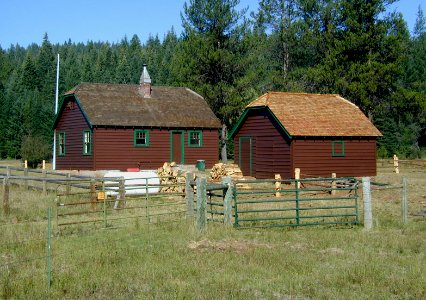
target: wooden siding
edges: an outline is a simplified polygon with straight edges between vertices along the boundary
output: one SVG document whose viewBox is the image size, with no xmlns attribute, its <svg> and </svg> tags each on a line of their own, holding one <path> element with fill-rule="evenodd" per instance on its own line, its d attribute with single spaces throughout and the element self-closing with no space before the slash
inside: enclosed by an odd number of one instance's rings
<svg viewBox="0 0 426 300">
<path fill-rule="evenodd" d="M 289 178 L 292 173 L 290 157 L 290 145 L 285 136 L 285 134 L 276 121 L 266 110 L 253 110 L 248 113 L 244 122 L 237 133 L 234 138 L 234 159 L 236 163 L 240 164 L 239 159 L 240 155 L 239 150 L 239 141 L 241 137 L 252 137 L 252 176 L 260 179 L 267 178 L 274 178 L 274 174 L 280 174 L 284 178 Z M 246 162 L 242 162 L 243 175 L 247 176 L 248 174 L 245 166 Z"/>
<path fill-rule="evenodd" d="M 149 129 L 149 146 L 145 147 L 134 147 L 134 129 L 130 128 L 100 128 L 94 128 L 94 144 L 95 170 L 109 169 L 124 170 L 128 168 L 154 169 L 162 166 L 164 162 L 170 161 L 171 141 L 171 131 L 164 129 Z M 202 130 L 203 140 L 203 146 L 198 148 L 192 148 L 188 147 L 188 131 L 184 130 L 184 164 L 195 164 L 197 160 L 205 160 L 207 169 L 211 167 L 218 161 L 218 133 L 217 129 L 207 130 Z M 146 128 L 137 128 L 140 129 L 148 129 Z"/>
<path fill-rule="evenodd" d="M 83 130 L 90 130 L 89 124 L 87 122 L 75 101 L 76 100 L 68 99 L 63 110 L 59 121 L 56 128 L 56 133 L 65 132 L 65 156 L 58 156 L 58 138 L 57 136 L 56 154 L 57 152 L 56 163 L 56 169 L 61 170 L 93 170 L 93 155 L 83 155 Z"/>
<path fill-rule="evenodd" d="M 253 150 L 254 142 L 252 138 L 248 137 L 240 137 L 239 144 L 239 149 L 240 153 L 238 158 L 239 164 L 241 170 L 245 175 L 252 176 L 253 174 L 252 161 L 253 163 Z"/>
<path fill-rule="evenodd" d="M 185 146 L 185 164 L 193 165 L 196 164 L 197 160 L 205 160 L 206 168 L 212 168 L 214 164 L 218 163 L 219 159 L 219 133 L 218 129 L 203 129 L 202 132 L 202 147 L 189 147 L 188 142 L 189 136 L 188 131 L 185 131 L 185 136 L 184 140 Z"/>
<path fill-rule="evenodd" d="M 337 138 L 335 139 L 296 139 L 292 141 L 292 154 L 293 168 L 300 168 L 302 177 L 319 176 L 330 177 L 331 173 L 335 173 L 339 176 L 376 176 L 376 141 L 374 138 L 368 139 L 341 139 Z M 344 141 L 344 156 L 332 156 L 332 140 L 338 141 L 339 140 Z"/>
</svg>

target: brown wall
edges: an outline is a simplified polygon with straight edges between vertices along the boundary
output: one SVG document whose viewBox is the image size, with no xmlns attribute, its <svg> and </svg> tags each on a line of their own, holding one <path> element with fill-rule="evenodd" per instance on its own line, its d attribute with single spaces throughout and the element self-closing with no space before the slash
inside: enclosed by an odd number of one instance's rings
<svg viewBox="0 0 426 300">
<path fill-rule="evenodd" d="M 284 178 L 290 177 L 292 172 L 290 157 L 290 146 L 288 141 L 283 137 L 285 134 L 272 116 L 265 110 L 255 110 L 248 112 L 247 117 L 234 138 L 234 157 L 235 163 L 239 164 L 240 152 L 239 145 L 240 137 L 252 137 L 252 176 L 260 179 L 265 178 L 274 178 L 274 174 L 280 174 Z M 242 170 L 245 176 L 249 175 L 248 163 L 243 161 Z M 246 157 L 248 154 L 243 150 L 243 157 Z"/>
<path fill-rule="evenodd" d="M 292 143 L 292 154 L 293 168 L 301 168 L 301 177 L 318 176 L 330 177 L 331 173 L 335 173 L 339 176 L 376 176 L 376 141 L 374 138 L 366 139 L 353 139 L 344 139 L 345 149 L 345 155 L 342 157 L 332 157 L 332 140 L 316 139 L 295 139 Z M 335 140 L 342 140 L 337 138 Z"/>
<path fill-rule="evenodd" d="M 93 156 L 83 155 L 83 130 L 87 130 L 90 129 L 89 125 L 74 100 L 67 99 L 66 101 L 64 110 L 63 110 L 59 121 L 56 128 L 57 140 L 56 153 L 58 153 L 58 132 L 65 132 L 65 156 L 57 156 L 56 161 L 56 169 L 61 170 L 89 170 L 93 169 Z M 72 101 L 73 105 L 73 109 L 68 108 L 67 103 Z"/>
<path fill-rule="evenodd" d="M 125 170 L 128 168 L 135 168 L 139 166 L 142 169 L 151 169 L 161 167 L 165 161 L 170 161 L 170 131 L 166 129 L 149 129 L 149 138 L 150 142 L 148 147 L 134 147 L 134 130 L 131 128 L 95 128 L 94 133 L 94 146 L 95 170 L 110 169 Z M 192 148 L 188 147 L 188 132 L 184 129 L 184 164 L 195 164 L 197 160 L 205 160 L 207 169 L 211 167 L 218 161 L 218 133 L 217 129 L 207 130 L 202 130 L 203 140 L 203 147 L 199 148 Z"/>
</svg>

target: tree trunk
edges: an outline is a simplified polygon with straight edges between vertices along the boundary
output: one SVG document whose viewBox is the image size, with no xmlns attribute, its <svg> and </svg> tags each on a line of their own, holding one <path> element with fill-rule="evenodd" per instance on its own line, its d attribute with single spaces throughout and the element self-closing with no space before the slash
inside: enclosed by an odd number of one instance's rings
<svg viewBox="0 0 426 300">
<path fill-rule="evenodd" d="M 226 164 L 227 162 L 227 128 L 226 124 L 224 124 L 222 125 L 221 136 L 221 158 L 222 162 Z"/>
</svg>

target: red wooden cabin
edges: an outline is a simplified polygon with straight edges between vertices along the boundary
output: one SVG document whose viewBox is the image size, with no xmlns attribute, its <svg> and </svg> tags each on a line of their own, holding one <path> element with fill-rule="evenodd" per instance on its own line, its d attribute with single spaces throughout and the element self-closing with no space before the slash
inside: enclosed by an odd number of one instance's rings
<svg viewBox="0 0 426 300">
<path fill-rule="evenodd" d="M 338 95 L 276 92 L 272 92 L 263 95 L 252 102 L 248 105 L 230 135 L 234 140 L 234 159 L 239 165 L 244 175 L 252 176 L 260 179 L 267 178 L 274 178 L 274 174 L 280 174 L 284 178 L 294 178 L 294 168 L 301 168 L 301 177 L 323 176 L 329 178 L 333 172 L 340 176 L 376 176 L 376 138 L 382 135 L 357 106 Z"/>
<path fill-rule="evenodd" d="M 222 125 L 201 96 L 189 89 L 180 87 L 171 87 L 151 86 L 151 81 L 145 67 L 140 85 L 122 84 L 103 84 L 81 83 L 66 93 L 54 124 L 56 131 L 56 169 L 93 170 L 125 170 L 129 168 L 151 169 L 160 167 L 165 161 L 174 161 L 179 164 L 194 164 L 199 160 L 205 160 L 206 167 L 210 167 L 219 160 L 218 129 Z"/>
</svg>

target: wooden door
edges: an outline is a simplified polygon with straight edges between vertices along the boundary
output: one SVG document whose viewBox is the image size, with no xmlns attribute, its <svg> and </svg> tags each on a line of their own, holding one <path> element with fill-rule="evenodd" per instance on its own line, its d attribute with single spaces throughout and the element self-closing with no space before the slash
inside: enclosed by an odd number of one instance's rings
<svg viewBox="0 0 426 300">
<path fill-rule="evenodd" d="M 179 131 L 171 132 L 171 161 L 173 161 L 179 164 L 183 164 L 184 162 L 184 153 L 183 132 Z"/>
<path fill-rule="evenodd" d="M 240 137 L 239 142 L 239 165 L 242 172 L 244 176 L 253 176 L 252 163 L 252 138 L 250 137 Z"/>
</svg>

